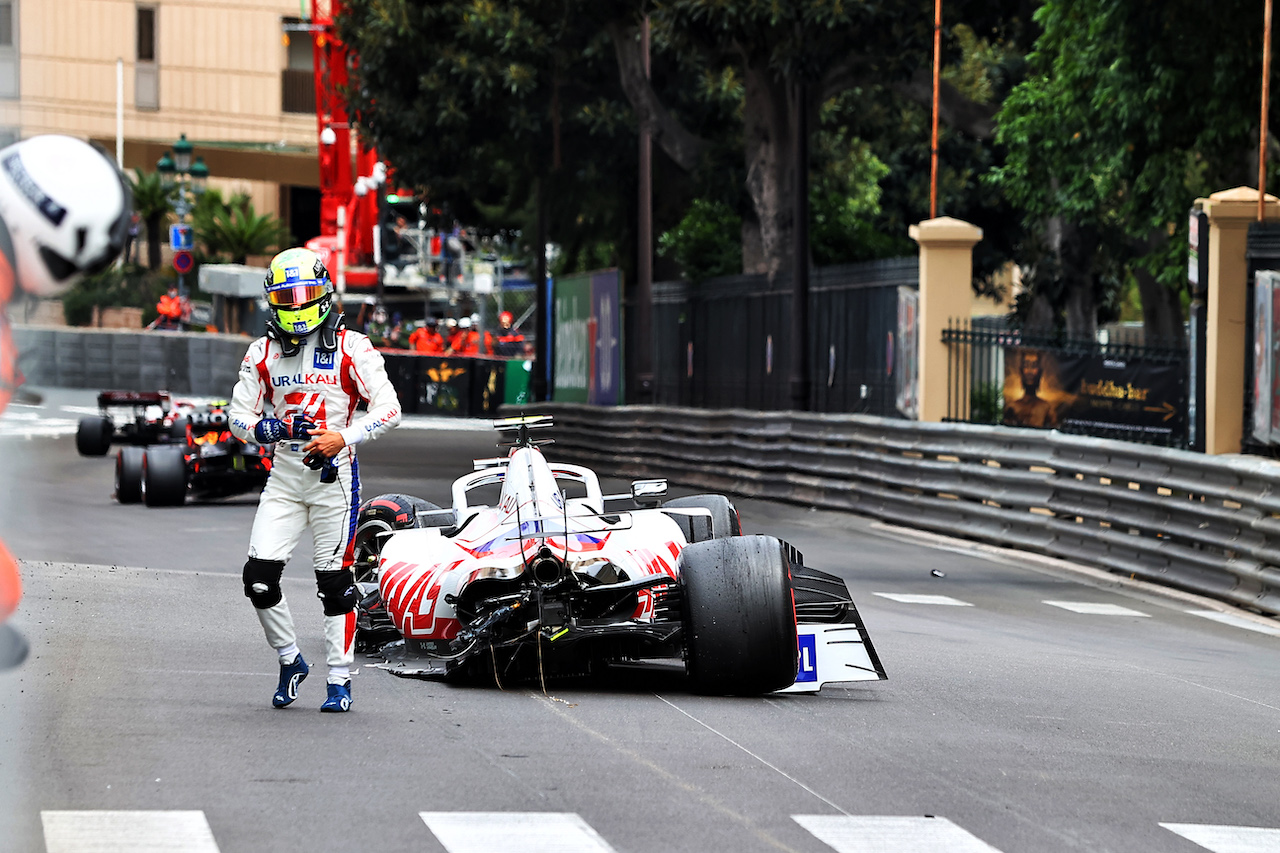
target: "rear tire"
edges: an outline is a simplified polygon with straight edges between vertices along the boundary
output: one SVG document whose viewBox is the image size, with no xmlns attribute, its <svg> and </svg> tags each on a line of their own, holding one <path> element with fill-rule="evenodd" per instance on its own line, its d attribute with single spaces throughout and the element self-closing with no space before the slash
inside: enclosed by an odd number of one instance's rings
<svg viewBox="0 0 1280 853">
<path fill-rule="evenodd" d="M 798 668 L 798 642 L 786 546 L 774 537 L 756 535 L 721 538 L 687 546 L 680 554 L 680 573 L 687 667 L 694 691 L 707 694 L 756 695 L 784 688 L 794 683 Z"/>
<path fill-rule="evenodd" d="M 142 501 L 143 464 L 145 448 L 126 446 L 118 450 L 115 473 L 115 491 L 118 502 L 122 504 L 134 504 Z"/>
<path fill-rule="evenodd" d="M 76 435 L 76 448 L 81 455 L 90 456 L 103 456 L 109 451 L 114 433 L 114 425 L 110 419 L 99 416 L 91 416 L 80 419 Z"/>
<path fill-rule="evenodd" d="M 421 518 L 420 514 L 440 510 L 436 504 L 414 497 L 401 494 L 383 494 L 368 500 L 360 507 L 354 541 L 354 558 L 353 569 L 357 583 L 370 581 L 377 567 L 381 550 L 386 538 L 384 534 L 396 530 L 423 527 L 449 527 L 451 523 L 433 518 Z"/>
<path fill-rule="evenodd" d="M 158 446 L 145 449 L 143 460 L 143 499 L 148 507 L 167 506 L 182 506 L 185 502 L 187 491 L 187 468 L 184 454 L 178 449 Z"/>
<path fill-rule="evenodd" d="M 711 514 L 711 531 L 710 536 L 705 535 L 705 526 L 697 523 L 694 519 L 688 516 L 677 518 L 690 543 L 741 535 L 739 520 L 735 507 L 725 496 L 717 494 L 703 494 L 674 499 L 665 502 L 662 506 L 670 508 L 696 508 L 707 509 Z"/>
</svg>

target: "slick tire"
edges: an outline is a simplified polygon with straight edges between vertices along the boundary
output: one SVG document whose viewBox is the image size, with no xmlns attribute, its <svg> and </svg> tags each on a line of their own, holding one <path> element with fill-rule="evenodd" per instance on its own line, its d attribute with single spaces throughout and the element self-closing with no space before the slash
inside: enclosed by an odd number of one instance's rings
<svg viewBox="0 0 1280 853">
<path fill-rule="evenodd" d="M 711 528 L 709 536 L 706 531 L 705 518 L 694 517 L 671 514 L 684 531 L 687 539 L 690 543 L 741 535 L 739 519 L 735 506 L 724 496 L 716 494 L 702 494 L 668 500 L 662 505 L 666 508 L 699 508 L 708 510 L 711 515 Z"/>
<path fill-rule="evenodd" d="M 143 459 L 143 499 L 148 507 L 180 506 L 185 503 L 187 492 L 187 465 L 183 454 L 180 449 L 157 446 L 146 449 Z"/>
<path fill-rule="evenodd" d="M 109 451 L 114 433 L 114 425 L 108 418 L 97 416 L 90 416 L 79 419 L 75 440 L 77 450 L 81 455 L 90 456 L 103 456 Z"/>
<path fill-rule="evenodd" d="M 449 527 L 450 523 L 421 514 L 441 509 L 433 503 L 411 496 L 400 494 L 381 494 L 363 503 L 359 510 L 356 531 L 354 537 L 354 558 L 353 569 L 357 583 L 371 581 L 377 567 L 379 555 L 386 538 L 385 534 L 395 530 L 423 527 Z"/>
<path fill-rule="evenodd" d="M 145 448 L 126 446 L 118 450 L 115 469 L 115 493 L 118 502 L 122 504 L 137 504 L 143 499 L 143 467 Z"/>
<path fill-rule="evenodd" d="M 788 687 L 794 682 L 798 669 L 798 640 L 786 547 L 775 537 L 756 535 L 721 538 L 689 545 L 680 554 L 680 574 L 687 669 L 694 691 L 715 695 L 756 695 Z"/>
</svg>

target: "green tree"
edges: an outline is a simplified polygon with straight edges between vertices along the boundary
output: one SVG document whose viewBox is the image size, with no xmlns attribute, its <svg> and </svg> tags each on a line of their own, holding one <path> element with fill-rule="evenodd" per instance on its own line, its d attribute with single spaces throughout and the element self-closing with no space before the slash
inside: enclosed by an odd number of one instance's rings
<svg viewBox="0 0 1280 853">
<path fill-rule="evenodd" d="M 135 168 L 135 176 L 131 179 L 134 208 L 145 225 L 147 244 L 147 267 L 154 272 L 160 267 L 161 230 L 166 218 L 174 209 L 168 191 L 159 172 L 145 173 Z"/>
<path fill-rule="evenodd" d="M 232 263 L 245 264 L 248 255 L 265 254 L 290 242 L 291 236 L 286 226 L 272 214 L 257 215 L 248 197 L 243 195 L 234 196 L 230 202 L 223 202 L 220 194 L 215 190 L 210 190 L 201 197 L 192 215 L 194 238 L 204 246 L 205 254 L 210 257 L 229 257 Z"/>
<path fill-rule="evenodd" d="M 995 175 L 996 186 L 1026 213 L 1039 245 L 1027 246 L 1025 270 L 1033 292 L 1032 314 L 1044 322 L 1064 311 L 1067 330 L 1086 334 L 1092 330 L 1098 306 L 1114 301 L 1129 273 L 1137 280 L 1147 332 L 1169 338 L 1181 334 L 1180 295 L 1186 283 L 1186 213 L 1195 198 L 1217 189 L 1256 182 L 1262 10 L 1257 3 L 1229 0 L 1210 11 L 1189 0 L 1124 0 L 1047 0 L 1035 16 L 1043 31 L 1028 59 L 1032 73 L 1008 96 L 999 115 L 999 140 L 1008 150 L 1007 163 Z"/>
</svg>

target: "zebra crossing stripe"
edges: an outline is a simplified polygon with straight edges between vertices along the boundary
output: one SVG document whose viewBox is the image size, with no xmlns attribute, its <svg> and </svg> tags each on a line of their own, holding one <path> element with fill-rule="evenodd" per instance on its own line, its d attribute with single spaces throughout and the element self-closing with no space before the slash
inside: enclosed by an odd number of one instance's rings
<svg viewBox="0 0 1280 853">
<path fill-rule="evenodd" d="M 1160 822 L 1160 826 L 1214 853 L 1280 853 L 1280 829 L 1229 825 L 1212 825 Z"/>
<path fill-rule="evenodd" d="M 451 853 L 564 853 L 613 853 L 613 849 L 580 817 L 575 813 L 513 812 L 421 812 L 420 817 L 444 848 Z"/>
<path fill-rule="evenodd" d="M 41 811 L 47 853 L 220 853 L 203 811 Z"/>
<path fill-rule="evenodd" d="M 1119 605 L 1106 603 L 1061 601 L 1046 601 L 1041 602 L 1044 604 L 1065 609 L 1072 612 L 1089 615 L 1130 616 L 1150 618 L 1150 614 L 1144 613 Z"/>
<path fill-rule="evenodd" d="M 901 603 L 935 605 L 972 607 L 972 604 L 949 596 L 928 594 L 910 594 L 875 592 L 874 595 Z"/>
<path fill-rule="evenodd" d="M 1001 853 L 997 849 L 987 844 L 949 820 L 941 817 L 816 815 L 792 815 L 793 819 L 818 839 L 839 853 Z"/>
</svg>

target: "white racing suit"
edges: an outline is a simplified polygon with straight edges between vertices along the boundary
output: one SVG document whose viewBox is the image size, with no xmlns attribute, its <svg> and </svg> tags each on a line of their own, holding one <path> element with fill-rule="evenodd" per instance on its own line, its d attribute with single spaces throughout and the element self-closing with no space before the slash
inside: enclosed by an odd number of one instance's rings
<svg viewBox="0 0 1280 853">
<path fill-rule="evenodd" d="M 321 472 L 304 466 L 306 439 L 280 441 L 276 444 L 273 466 L 254 520 L 245 569 L 245 592 L 254 605 L 269 644 L 278 651 L 296 648 L 296 634 L 288 605 L 279 586 L 280 576 L 305 527 L 310 527 L 314 544 L 314 568 L 325 611 L 325 635 L 330 683 L 343 683 L 354 658 L 355 592 L 352 582 L 353 539 L 360 502 L 360 482 L 355 446 L 393 428 L 400 420 L 400 406 L 381 357 L 364 334 L 342 328 L 324 328 L 303 338 L 295 354 L 287 356 L 281 342 L 264 336 L 251 344 L 242 362 L 229 413 L 232 432 L 244 441 L 255 441 L 254 429 L 265 414 L 289 424 L 302 417 L 319 427 L 340 431 L 347 445 L 336 455 L 336 482 L 321 482 Z M 356 412 L 360 401 L 368 403 L 367 413 Z M 334 350 L 326 350 L 323 343 L 334 344 Z"/>
</svg>

